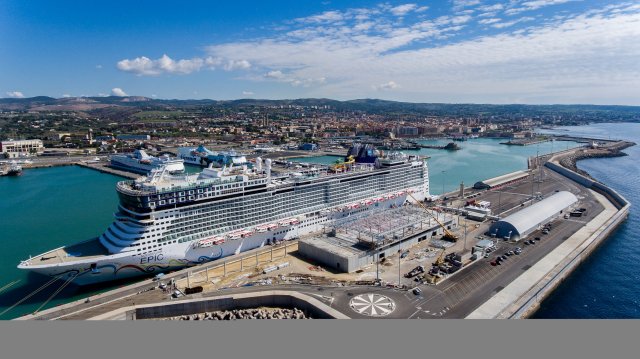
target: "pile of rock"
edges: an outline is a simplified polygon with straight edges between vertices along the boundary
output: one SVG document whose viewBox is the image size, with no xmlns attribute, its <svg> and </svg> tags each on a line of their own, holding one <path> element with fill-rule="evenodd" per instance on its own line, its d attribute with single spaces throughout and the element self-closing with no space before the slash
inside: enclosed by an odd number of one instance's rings
<svg viewBox="0 0 640 359">
<path fill-rule="evenodd" d="M 162 320 L 226 320 L 249 319 L 312 319 L 307 317 L 303 311 L 297 308 L 292 309 L 280 308 L 254 308 L 252 309 L 248 309 L 230 310 L 209 312 L 187 315 L 165 318 Z"/>
</svg>

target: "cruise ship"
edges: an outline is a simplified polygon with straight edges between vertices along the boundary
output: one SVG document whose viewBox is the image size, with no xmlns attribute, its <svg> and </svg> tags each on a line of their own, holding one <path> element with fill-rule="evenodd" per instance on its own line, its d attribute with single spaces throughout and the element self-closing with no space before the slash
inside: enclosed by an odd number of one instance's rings
<svg viewBox="0 0 640 359">
<path fill-rule="evenodd" d="M 229 165 L 239 166 L 246 165 L 250 167 L 253 165 L 247 160 L 245 155 L 233 151 L 213 152 L 208 149 L 203 145 L 201 145 L 196 148 L 184 147 L 179 148 L 179 152 L 178 156 L 186 162 L 184 163 L 195 165 L 208 166 L 212 165 L 215 167 L 231 166 Z"/>
<path fill-rule="evenodd" d="M 352 147 L 341 168 L 319 167 L 290 171 L 272 166 L 271 160 L 257 159 L 254 167 L 240 166 L 208 167 L 198 174 L 170 174 L 166 167 L 152 170 L 148 176 L 132 180 L 118 182 L 116 186 L 119 202 L 113 223 L 98 237 L 79 243 L 55 249 L 21 262 L 18 268 L 50 276 L 59 276 L 80 285 L 137 276 L 157 274 L 225 257 L 280 241 L 294 239 L 306 234 L 322 230 L 323 226 L 337 219 L 359 212 L 401 206 L 408 200 L 422 200 L 429 195 L 429 178 L 426 158 L 398 153 L 381 154 L 370 145 L 357 144 Z"/>
<path fill-rule="evenodd" d="M 112 167 L 120 168 L 132 172 L 147 175 L 151 170 L 163 167 L 170 173 L 179 173 L 184 172 L 184 160 L 177 158 L 172 158 L 166 154 L 159 157 L 150 156 L 143 150 L 137 150 L 130 154 L 112 155 L 110 158 L 110 163 Z"/>
</svg>

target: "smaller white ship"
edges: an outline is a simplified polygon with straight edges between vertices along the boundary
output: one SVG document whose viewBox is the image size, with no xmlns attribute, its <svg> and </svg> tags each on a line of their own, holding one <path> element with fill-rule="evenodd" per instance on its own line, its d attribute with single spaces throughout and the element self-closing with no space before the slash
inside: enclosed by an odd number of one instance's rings
<svg viewBox="0 0 640 359">
<path fill-rule="evenodd" d="M 184 160 L 177 158 L 173 158 L 165 154 L 165 155 L 158 157 L 150 156 L 143 150 L 137 150 L 129 154 L 115 155 L 111 156 L 110 161 L 112 167 L 119 168 L 132 172 L 143 174 L 148 174 L 151 170 L 164 167 L 168 173 L 175 174 L 184 172 Z"/>
</svg>

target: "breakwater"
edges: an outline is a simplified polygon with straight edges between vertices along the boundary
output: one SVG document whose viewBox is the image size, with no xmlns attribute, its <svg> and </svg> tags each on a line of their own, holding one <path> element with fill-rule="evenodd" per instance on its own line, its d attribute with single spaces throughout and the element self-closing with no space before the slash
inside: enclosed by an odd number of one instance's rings
<svg viewBox="0 0 640 359">
<path fill-rule="evenodd" d="M 588 173 L 577 168 L 577 161 L 590 158 L 598 158 L 615 157 L 626 156 L 627 154 L 621 151 L 627 148 L 635 145 L 635 143 L 626 141 L 620 141 L 605 147 L 585 149 L 578 151 L 572 151 L 558 158 L 557 160 L 560 165 L 572 171 L 580 174 L 583 176 L 591 178 L 591 177 Z"/>
</svg>

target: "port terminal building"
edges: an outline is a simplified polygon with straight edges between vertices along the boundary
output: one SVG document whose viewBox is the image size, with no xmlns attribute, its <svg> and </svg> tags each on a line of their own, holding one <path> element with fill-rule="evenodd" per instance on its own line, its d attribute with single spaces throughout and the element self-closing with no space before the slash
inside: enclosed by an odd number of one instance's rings
<svg viewBox="0 0 640 359">
<path fill-rule="evenodd" d="M 566 191 L 561 191 L 550 196 L 500 220 L 492 224 L 489 230 L 489 234 L 494 237 L 517 241 L 536 230 L 540 226 L 546 224 L 564 213 L 568 213 L 570 208 L 578 202 L 578 198 L 573 193 Z"/>
<path fill-rule="evenodd" d="M 339 272 L 351 273 L 375 263 L 377 258 L 381 260 L 408 249 L 414 245 L 425 240 L 443 242 L 439 239 L 444 233 L 444 229 L 423 209 L 413 205 L 408 205 L 397 208 L 381 210 L 371 213 L 366 212 L 345 217 L 325 226 L 321 234 L 308 238 L 300 239 L 298 243 L 298 252 L 303 256 Z M 431 212 L 448 230 L 457 228 L 457 216 L 438 212 Z"/>
<path fill-rule="evenodd" d="M 490 189 L 509 184 L 513 183 L 529 176 L 529 171 L 517 171 L 482 181 L 476 182 L 473 187 L 475 189 Z"/>
</svg>

